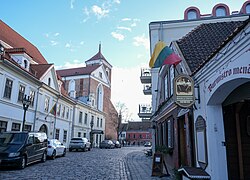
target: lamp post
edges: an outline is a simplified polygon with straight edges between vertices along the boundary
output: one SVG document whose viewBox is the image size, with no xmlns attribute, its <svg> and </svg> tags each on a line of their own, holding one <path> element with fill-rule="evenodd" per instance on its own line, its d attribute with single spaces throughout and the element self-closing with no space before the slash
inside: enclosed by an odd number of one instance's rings
<svg viewBox="0 0 250 180">
<path fill-rule="evenodd" d="M 92 146 L 93 140 L 93 135 L 92 131 L 94 123 L 93 119 L 91 119 L 90 125 L 91 129 L 90 136 L 91 148 L 94 146 Z"/>
<path fill-rule="evenodd" d="M 27 111 L 29 106 L 31 102 L 29 95 L 27 98 L 26 94 L 23 98 L 22 102 L 23 104 L 23 108 L 24 112 L 23 119 L 22 131 L 24 131 L 26 116 L 26 111 Z"/>
</svg>

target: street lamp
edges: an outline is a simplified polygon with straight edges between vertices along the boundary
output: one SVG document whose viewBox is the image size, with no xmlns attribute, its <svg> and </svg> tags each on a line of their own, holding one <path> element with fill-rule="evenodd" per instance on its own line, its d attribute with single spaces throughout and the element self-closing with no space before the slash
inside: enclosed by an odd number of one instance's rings
<svg viewBox="0 0 250 180">
<path fill-rule="evenodd" d="M 24 112 L 23 119 L 22 131 L 24 131 L 25 122 L 26 118 L 26 111 L 27 111 L 29 106 L 31 102 L 29 95 L 27 98 L 26 94 L 23 98 L 22 102 L 23 104 L 23 108 Z"/>
<path fill-rule="evenodd" d="M 94 123 L 93 119 L 92 117 L 90 124 L 91 129 L 90 136 L 91 148 L 92 148 L 93 139 L 93 135 L 92 131 Z"/>
</svg>

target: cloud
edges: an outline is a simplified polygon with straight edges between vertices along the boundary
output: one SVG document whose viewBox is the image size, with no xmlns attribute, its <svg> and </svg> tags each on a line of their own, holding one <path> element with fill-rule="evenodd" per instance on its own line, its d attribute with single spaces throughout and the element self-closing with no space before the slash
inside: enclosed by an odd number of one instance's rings
<svg viewBox="0 0 250 180">
<path fill-rule="evenodd" d="M 135 22 L 131 24 L 131 27 L 135 27 L 137 24 Z"/>
<path fill-rule="evenodd" d="M 131 18 L 123 18 L 122 21 L 131 21 Z"/>
<path fill-rule="evenodd" d="M 133 38 L 134 40 L 133 45 L 138 46 L 144 46 L 145 48 L 145 49 L 149 50 L 150 44 L 149 43 L 149 39 L 145 37 L 145 34 L 141 35 L 143 36 L 137 36 Z"/>
<path fill-rule="evenodd" d="M 137 113 L 138 115 L 139 104 L 150 104 L 151 100 L 151 96 L 145 96 L 143 93 L 143 86 L 141 82 L 140 81 L 140 77 L 141 67 L 143 66 L 136 66 L 138 67 L 126 68 L 113 67 L 112 72 L 112 78 L 111 82 L 112 82 L 111 90 L 112 92 L 111 99 L 114 105 L 118 103 L 119 102 L 124 103 L 128 109 L 129 112 L 132 113 L 132 117 L 130 117 L 134 120 L 142 120 L 138 117 Z"/>
<path fill-rule="evenodd" d="M 58 32 L 54 34 L 55 37 L 60 35 L 59 34 Z"/>
<path fill-rule="evenodd" d="M 111 32 L 111 35 L 116 39 L 120 41 L 124 40 L 125 36 L 124 38 L 124 35 L 114 32 Z"/>
<path fill-rule="evenodd" d="M 84 45 L 84 41 L 82 41 L 81 40 L 80 45 Z"/>
<path fill-rule="evenodd" d="M 52 40 L 50 41 L 51 45 L 51 46 L 55 46 L 59 43 L 56 41 Z"/>
<path fill-rule="evenodd" d="M 120 4 L 121 3 L 120 0 L 114 0 L 114 3 Z"/>
<path fill-rule="evenodd" d="M 104 9 L 96 5 L 95 5 L 93 6 L 92 7 L 92 12 L 96 15 L 98 19 L 102 18 L 108 15 L 109 11 L 108 9 Z"/>
<path fill-rule="evenodd" d="M 56 66 L 55 67 L 56 70 L 63 69 L 75 68 L 80 67 L 85 67 L 85 63 L 83 62 L 84 63 L 79 63 L 80 61 L 76 59 L 72 61 L 75 63 L 67 62 L 66 61 L 64 65 Z"/>
<path fill-rule="evenodd" d="M 75 0 L 71 0 L 70 3 L 70 8 L 73 9 L 74 8 L 74 4 Z"/>
<path fill-rule="evenodd" d="M 65 47 L 68 48 L 72 47 L 71 46 L 71 44 L 70 43 L 66 43 Z"/>
<path fill-rule="evenodd" d="M 117 29 L 130 31 L 131 33 L 131 28 L 119 26 L 118 25 Z"/>
</svg>

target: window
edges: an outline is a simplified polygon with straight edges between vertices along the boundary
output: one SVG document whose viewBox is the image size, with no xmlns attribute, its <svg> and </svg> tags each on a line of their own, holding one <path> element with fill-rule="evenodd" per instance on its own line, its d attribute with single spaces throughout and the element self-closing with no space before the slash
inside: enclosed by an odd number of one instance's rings
<svg viewBox="0 0 250 180">
<path fill-rule="evenodd" d="M 97 119 L 97 127 L 99 127 L 99 116 Z"/>
<path fill-rule="evenodd" d="M 21 124 L 17 123 L 12 123 L 12 127 L 11 131 L 20 131 L 20 128 Z"/>
<path fill-rule="evenodd" d="M 198 15 L 197 17 L 197 11 L 195 10 L 189 10 L 187 14 L 187 16 L 188 20 L 195 19 L 197 19 Z"/>
<path fill-rule="evenodd" d="M 11 93 L 12 89 L 13 81 L 9 79 L 6 79 L 5 88 L 4 93 L 4 97 L 10 99 L 11 97 Z"/>
<path fill-rule="evenodd" d="M 78 132 L 78 137 L 81 137 L 81 132 Z"/>
<path fill-rule="evenodd" d="M 55 135 L 55 139 L 59 140 L 60 129 L 56 129 Z"/>
<path fill-rule="evenodd" d="M 128 136 L 130 140 L 131 136 L 131 135 L 129 134 Z"/>
<path fill-rule="evenodd" d="M 51 86 L 51 78 L 48 78 L 48 86 Z"/>
<path fill-rule="evenodd" d="M 27 60 L 24 60 L 24 64 L 25 70 L 27 68 L 28 64 Z"/>
<path fill-rule="evenodd" d="M 31 131 L 31 127 L 33 126 L 29 125 L 25 125 L 24 128 L 24 130 L 30 132 Z"/>
<path fill-rule="evenodd" d="M 7 122 L 3 121 L 0 121 L 0 133 L 5 132 L 6 132 L 7 128 Z"/>
<path fill-rule="evenodd" d="M 139 138 L 142 139 L 142 135 L 140 133 Z"/>
<path fill-rule="evenodd" d="M 136 137 L 136 135 L 134 133 L 133 136 L 134 140 Z"/>
<path fill-rule="evenodd" d="M 250 12 L 250 4 L 247 4 L 246 7 L 246 13 L 249 14 Z"/>
<path fill-rule="evenodd" d="M 84 124 L 87 124 L 87 117 L 88 117 L 87 113 L 85 113 Z"/>
<path fill-rule="evenodd" d="M 170 96 L 173 95 L 174 83 L 174 68 L 173 64 L 170 68 Z"/>
<path fill-rule="evenodd" d="M 80 110 L 79 115 L 79 123 L 82 123 L 82 118 L 83 114 Z"/>
<path fill-rule="evenodd" d="M 63 106 L 62 109 L 62 116 L 64 119 L 65 113 L 65 106 Z"/>
<path fill-rule="evenodd" d="M 87 138 L 86 137 L 86 133 L 83 133 L 83 137 Z"/>
<path fill-rule="evenodd" d="M 67 140 L 67 130 L 64 130 L 63 135 L 63 142 L 66 142 Z"/>
<path fill-rule="evenodd" d="M 25 86 L 21 85 L 20 84 L 19 88 L 18 101 L 21 102 L 22 102 L 24 96 L 25 90 Z"/>
<path fill-rule="evenodd" d="M 69 108 L 67 106 L 66 111 L 66 119 L 70 118 L 69 117 Z"/>
<path fill-rule="evenodd" d="M 99 77 L 102 78 L 102 72 L 99 72 Z"/>
<path fill-rule="evenodd" d="M 101 119 L 100 122 L 100 127 L 102 127 L 103 121 L 103 119 Z"/>
<path fill-rule="evenodd" d="M 174 142 L 173 137 L 173 120 L 169 120 L 167 121 L 168 125 L 168 148 L 173 148 L 173 140 Z"/>
<path fill-rule="evenodd" d="M 30 90 L 30 96 L 29 94 L 30 98 L 31 102 L 30 101 L 30 106 L 32 106 L 33 108 L 34 104 L 35 92 L 36 91 Z"/>
<path fill-rule="evenodd" d="M 165 99 L 168 99 L 169 98 L 169 94 L 168 90 L 169 92 L 168 83 L 168 75 L 166 75 L 164 79 L 165 91 Z"/>
<path fill-rule="evenodd" d="M 48 112 L 49 108 L 49 99 L 50 98 L 46 97 L 45 98 L 44 111 L 47 112 Z"/>
<path fill-rule="evenodd" d="M 216 17 L 219 17 L 226 16 L 226 11 L 225 7 L 218 7 L 216 10 Z"/>
<path fill-rule="evenodd" d="M 57 115 L 60 116 L 61 106 L 61 104 L 58 104 L 57 107 Z"/>
</svg>

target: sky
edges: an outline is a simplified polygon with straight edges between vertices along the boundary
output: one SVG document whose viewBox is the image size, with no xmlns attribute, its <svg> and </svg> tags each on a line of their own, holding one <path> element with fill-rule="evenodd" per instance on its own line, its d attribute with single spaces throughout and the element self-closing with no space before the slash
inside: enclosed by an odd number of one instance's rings
<svg viewBox="0 0 250 180">
<path fill-rule="evenodd" d="M 191 6 L 195 6 L 199 9 L 201 14 L 210 14 L 214 6 L 219 3 L 223 3 L 229 6 L 230 12 L 235 11 L 239 11 L 246 0 L 3 0 L 1 3 L 0 19 L 38 48 L 48 63 L 54 63 L 56 69 L 76 67 L 81 67 L 85 66 L 85 61 L 89 59 L 98 52 L 99 43 L 101 43 L 102 53 L 106 59 L 113 67 L 112 71 L 111 98 L 113 104 L 122 103 L 128 108 L 128 113 L 132 115 L 130 120 L 138 121 L 139 104 L 151 104 L 151 96 L 143 94 L 143 86 L 140 81 L 140 76 L 141 68 L 149 68 L 148 64 L 150 58 L 149 27 L 149 23 L 155 21 L 182 20 L 184 16 L 185 9 Z"/>
</svg>

